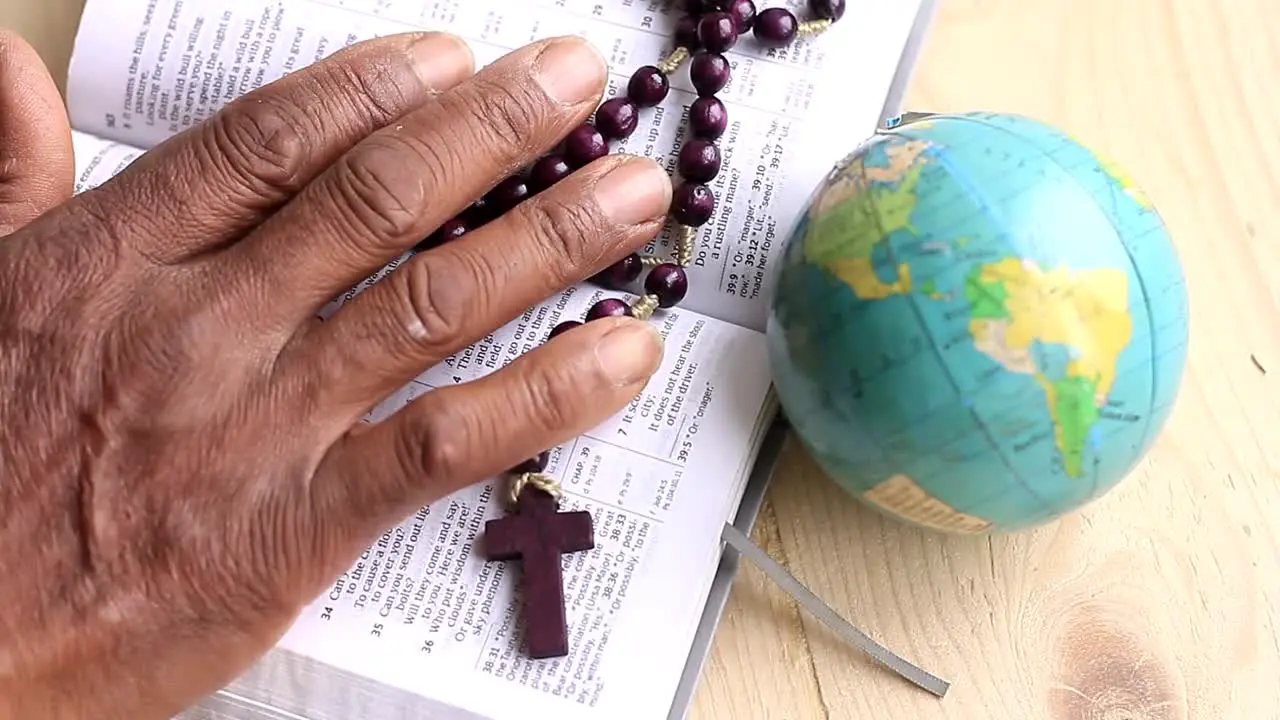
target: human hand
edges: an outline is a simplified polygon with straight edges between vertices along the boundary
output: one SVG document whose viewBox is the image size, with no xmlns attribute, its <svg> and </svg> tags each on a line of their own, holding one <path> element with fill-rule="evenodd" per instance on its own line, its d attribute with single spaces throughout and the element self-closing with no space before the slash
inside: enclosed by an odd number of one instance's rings
<svg viewBox="0 0 1280 720">
<path fill-rule="evenodd" d="M 56 90 L 32 50 L 12 35 L 0 35 L 0 427 L 0 710 L 0 719 L 167 718 L 231 680 L 277 641 L 302 607 L 332 582 L 384 529 L 434 499 L 490 476 L 601 423 L 635 397 L 661 360 L 661 341 L 649 324 L 627 318 L 598 320 L 561 335 L 484 379 L 429 392 L 381 424 L 360 423 L 369 410 L 411 378 L 563 288 L 598 271 L 656 236 L 670 201 L 670 181 L 652 161 L 618 156 L 604 157 L 471 234 L 416 256 L 320 323 L 318 309 L 416 243 L 512 171 L 535 160 L 590 114 L 602 96 L 606 73 L 602 58 L 576 38 L 537 42 L 475 73 L 469 51 L 449 35 L 388 37 L 354 46 L 235 101 L 214 118 L 150 151 L 111 180 L 73 198 L 70 134 Z"/>
</svg>

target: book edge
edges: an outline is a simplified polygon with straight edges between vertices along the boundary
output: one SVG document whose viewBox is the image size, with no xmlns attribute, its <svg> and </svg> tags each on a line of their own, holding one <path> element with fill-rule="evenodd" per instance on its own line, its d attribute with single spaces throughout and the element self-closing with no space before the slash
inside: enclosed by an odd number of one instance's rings
<svg viewBox="0 0 1280 720">
<path fill-rule="evenodd" d="M 700 622 L 666 720 L 685 720 L 689 711 L 736 576 L 739 563 L 739 554 L 732 548 L 724 547 Z M 778 411 L 762 444 L 733 524 L 745 534 L 750 535 L 776 467 L 789 427 L 784 415 Z M 928 36 L 941 0 L 923 0 L 908 36 L 879 118 L 880 126 L 901 113 L 905 94 L 916 69 L 923 45 Z"/>
</svg>

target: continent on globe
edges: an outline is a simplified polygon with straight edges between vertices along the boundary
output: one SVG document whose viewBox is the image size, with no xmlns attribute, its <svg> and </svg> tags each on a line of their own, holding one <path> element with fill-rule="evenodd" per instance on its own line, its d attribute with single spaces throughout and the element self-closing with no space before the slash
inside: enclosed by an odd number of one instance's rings
<svg viewBox="0 0 1280 720">
<path fill-rule="evenodd" d="M 951 299 L 951 294 L 942 292 L 939 288 L 936 281 L 932 278 L 926 278 L 918 285 L 918 291 L 933 300 L 947 300 Z"/>
<path fill-rule="evenodd" d="M 824 472 L 852 495 L 889 515 L 941 532 L 984 533 L 1038 525 L 1098 498 L 1125 478 L 1151 446 L 1173 407 L 1185 366 L 1188 334 L 1186 287 L 1178 256 L 1160 216 L 1122 168 L 1052 126 L 1016 115 L 975 112 L 934 115 L 892 124 L 861 144 L 824 179 L 790 235 L 779 265 L 766 328 L 776 394 L 798 438 Z"/>
<path fill-rule="evenodd" d="M 974 267 L 965 280 L 965 296 L 971 306 L 970 331 L 976 348 L 1010 371 L 1032 375 L 1045 392 L 1047 408 L 1066 475 L 1081 477 L 1084 449 L 1115 380 L 1117 359 L 1132 337 L 1132 322 L 1128 309 L 1127 273 L 1110 267 L 1073 272 L 1063 267 L 1045 272 L 1034 261 L 1009 258 Z M 1062 375 L 1052 378 L 1037 363 L 1032 349 L 1035 343 L 1059 345 L 1067 349 L 1069 360 Z"/>
<path fill-rule="evenodd" d="M 850 286 L 859 298 L 873 300 L 909 292 L 911 288 L 910 266 L 906 263 L 898 263 L 896 277 L 886 282 L 878 275 L 873 254 L 886 246 L 887 240 L 897 231 L 912 231 L 910 218 L 916 203 L 915 190 L 920 178 L 929 144 L 924 141 L 904 141 L 871 144 L 866 155 L 857 157 L 836 177 L 832 185 L 818 197 L 809 212 L 813 230 L 804 247 L 808 261 L 825 268 Z"/>
<path fill-rule="evenodd" d="M 910 477 L 898 474 L 893 476 L 870 489 L 863 495 L 864 499 L 892 513 L 908 518 L 921 525 L 935 529 L 968 534 L 985 532 L 992 527 L 991 521 L 961 512 L 925 492 Z"/>
</svg>

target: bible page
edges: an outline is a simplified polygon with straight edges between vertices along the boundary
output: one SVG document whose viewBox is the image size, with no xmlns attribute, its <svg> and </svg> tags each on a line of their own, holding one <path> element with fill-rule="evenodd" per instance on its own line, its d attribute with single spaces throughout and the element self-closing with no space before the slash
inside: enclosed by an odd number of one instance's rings
<svg viewBox="0 0 1280 720">
<path fill-rule="evenodd" d="M 681 13 L 675 0 L 286 0 L 274 2 L 263 0 L 88 0 L 67 78 L 69 105 L 74 128 L 144 149 L 203 119 L 235 97 L 363 39 L 418 29 L 447 30 L 468 40 L 481 66 L 533 40 L 569 34 L 584 36 L 599 49 L 610 64 L 609 97 L 624 91 L 631 73 L 640 66 L 659 62 L 671 49 L 674 26 Z M 728 109 L 729 127 L 720 141 L 723 168 L 710 186 L 716 195 L 717 214 L 698 231 L 685 308 L 762 331 L 776 263 L 787 238 L 815 188 L 835 162 L 874 132 L 921 0 L 849 0 L 845 16 L 824 34 L 783 49 L 764 49 L 748 33 L 726 55 L 732 65 L 731 83 L 718 94 Z M 694 98 L 686 63 L 672 75 L 672 90 L 660 106 L 642 111 L 636 133 L 614 145 L 617 151 L 655 157 L 676 177 L 676 155 L 685 138 L 685 117 Z M 765 5 L 789 5 L 804 19 L 808 13 L 804 0 L 779 0 Z M 668 231 L 649 250 L 670 256 Z"/>
<path fill-rule="evenodd" d="M 772 416 L 766 352 L 761 334 L 688 311 L 670 310 L 653 316 L 666 342 L 663 365 L 630 405 L 596 428 L 551 451 L 548 471 L 566 490 L 562 508 L 589 510 L 595 522 L 596 549 L 564 556 L 564 589 L 570 648 L 568 657 L 533 661 L 523 655 L 517 562 L 488 562 L 477 552 L 485 521 L 505 513 L 500 482 L 468 488 L 425 508 L 385 534 L 358 562 L 304 612 L 279 647 L 338 669 L 490 718 L 665 718 L 721 556 L 720 531 L 737 509 L 762 436 Z M 491 373 L 539 344 L 559 321 L 580 317 L 604 293 L 580 284 L 533 308 L 482 341 L 430 369 L 377 407 L 365 421 L 377 422 L 431 389 Z M 352 693 L 317 681 L 306 692 L 306 706 L 350 707 Z M 341 311 L 337 302 L 325 312 Z"/>
<path fill-rule="evenodd" d="M 108 140 L 73 129 L 71 133 L 75 169 L 74 192 L 79 193 L 97 186 L 117 173 L 143 153 L 142 149 L 118 142 Z"/>
</svg>

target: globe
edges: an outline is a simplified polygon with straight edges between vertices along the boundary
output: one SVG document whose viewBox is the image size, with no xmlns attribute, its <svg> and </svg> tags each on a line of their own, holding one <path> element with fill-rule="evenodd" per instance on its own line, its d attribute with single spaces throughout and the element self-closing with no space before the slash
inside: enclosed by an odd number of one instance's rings
<svg viewBox="0 0 1280 720">
<path fill-rule="evenodd" d="M 1187 299 L 1181 264 L 1159 214 L 1118 167 L 1053 126 L 1019 115 L 974 112 L 925 116 L 879 131 L 834 168 L 820 185 L 788 238 L 770 301 L 767 332 L 775 391 L 795 434 L 819 467 L 845 490 L 884 513 L 937 531 L 961 533 L 1003 532 L 1043 524 L 1090 502 L 1115 487 L 1147 452 L 1170 414 L 1181 381 L 1187 349 Z"/>
</svg>

